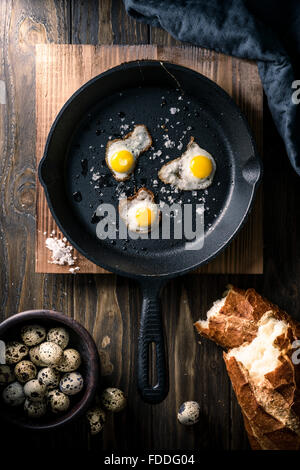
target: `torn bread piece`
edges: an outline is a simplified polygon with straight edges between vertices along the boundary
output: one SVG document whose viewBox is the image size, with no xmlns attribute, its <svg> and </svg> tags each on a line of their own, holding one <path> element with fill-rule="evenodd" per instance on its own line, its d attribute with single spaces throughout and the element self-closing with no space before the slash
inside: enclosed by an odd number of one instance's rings
<svg viewBox="0 0 300 470">
<path fill-rule="evenodd" d="M 228 352 L 223 354 L 226 367 L 243 414 L 246 429 L 252 449 L 285 450 L 300 450 L 300 374 L 299 365 L 293 363 L 292 358 L 294 341 L 300 337 L 300 330 L 299 323 L 295 321 L 285 312 L 259 295 L 255 290 L 251 289 L 244 291 L 232 287 L 224 298 L 216 302 L 208 313 L 206 321 L 200 321 L 195 324 L 198 332 L 222 345 Z"/>
<path fill-rule="evenodd" d="M 284 319 L 288 319 L 295 331 L 296 336 L 300 336 L 300 325 L 292 320 L 284 311 L 261 296 L 253 289 L 243 290 L 234 287 L 229 289 L 229 291 L 225 297 L 214 303 L 213 307 L 208 312 L 206 320 L 200 320 L 195 323 L 195 327 L 200 334 L 214 341 L 226 349 L 236 347 L 247 341 L 254 339 L 257 333 L 257 323 L 264 314 L 268 311 L 272 311 L 275 318 Z"/>
<path fill-rule="evenodd" d="M 118 181 L 124 181 L 130 178 L 131 175 L 134 171 L 138 157 L 152 146 L 152 138 L 146 126 L 142 124 L 134 127 L 133 131 L 127 134 L 124 138 L 108 141 L 106 148 L 106 156 L 105 158 L 107 165 L 111 171 L 114 178 Z"/>
</svg>

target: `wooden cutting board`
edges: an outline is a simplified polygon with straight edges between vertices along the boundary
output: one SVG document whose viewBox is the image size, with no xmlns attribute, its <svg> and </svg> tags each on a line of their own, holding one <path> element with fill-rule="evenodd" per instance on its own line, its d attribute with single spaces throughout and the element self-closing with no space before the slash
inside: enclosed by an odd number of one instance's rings
<svg viewBox="0 0 300 470">
<path fill-rule="evenodd" d="M 245 114 L 256 139 L 259 151 L 262 155 L 262 138 L 263 94 L 256 64 L 252 62 L 235 58 L 204 49 L 189 46 L 177 47 L 164 47 L 149 45 L 130 46 L 52 45 L 41 44 L 36 46 L 36 150 L 37 166 L 41 158 L 49 130 L 58 112 L 68 98 L 81 86 L 91 78 L 123 62 L 139 59 L 153 59 L 164 60 L 182 65 L 198 71 L 214 81 L 230 94 Z M 202 273 L 236 273 L 259 274 L 263 272 L 262 201 L 262 192 L 260 188 L 254 206 L 247 222 L 238 236 L 228 248 L 213 261 L 196 271 Z M 50 264 L 51 254 L 45 246 L 45 237 L 52 232 L 59 238 L 63 238 L 52 217 L 47 205 L 43 189 L 37 180 L 35 269 L 40 273 L 69 273 L 69 267 Z M 79 273 L 105 273 L 106 271 L 92 263 L 74 250 L 74 256 L 78 257 L 76 265 L 80 267 Z"/>
</svg>

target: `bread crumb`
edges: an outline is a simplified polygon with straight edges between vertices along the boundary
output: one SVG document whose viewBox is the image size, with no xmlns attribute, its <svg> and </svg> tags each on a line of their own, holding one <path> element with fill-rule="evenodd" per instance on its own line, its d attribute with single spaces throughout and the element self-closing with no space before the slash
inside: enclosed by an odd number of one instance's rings
<svg viewBox="0 0 300 470">
<path fill-rule="evenodd" d="M 111 342 L 110 337 L 106 335 L 106 336 L 103 337 L 101 345 L 102 348 L 106 348 L 110 343 Z"/>
</svg>

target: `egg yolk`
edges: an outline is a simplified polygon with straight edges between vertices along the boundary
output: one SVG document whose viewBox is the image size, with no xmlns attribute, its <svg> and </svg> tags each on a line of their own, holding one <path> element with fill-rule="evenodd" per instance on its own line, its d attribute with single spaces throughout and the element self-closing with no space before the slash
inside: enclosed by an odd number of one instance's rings
<svg viewBox="0 0 300 470">
<path fill-rule="evenodd" d="M 135 215 L 137 223 L 139 226 L 144 227 L 151 225 L 151 223 L 154 217 L 152 210 L 146 207 L 145 208 L 141 208 L 137 210 Z"/>
<path fill-rule="evenodd" d="M 191 171 L 196 178 L 202 179 L 208 177 L 211 173 L 213 169 L 213 166 L 211 160 L 207 157 L 202 155 L 198 155 L 191 159 L 190 166 Z"/>
<path fill-rule="evenodd" d="M 133 168 L 134 162 L 134 158 L 132 154 L 132 153 L 127 150 L 121 150 L 119 151 L 114 153 L 111 158 L 110 164 L 112 169 L 117 172 L 120 173 L 125 173 L 129 171 Z"/>
</svg>

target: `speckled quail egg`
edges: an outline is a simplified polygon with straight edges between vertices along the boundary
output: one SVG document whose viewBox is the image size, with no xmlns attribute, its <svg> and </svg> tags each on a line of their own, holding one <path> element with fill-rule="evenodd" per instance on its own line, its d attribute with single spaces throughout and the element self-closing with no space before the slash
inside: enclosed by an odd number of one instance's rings
<svg viewBox="0 0 300 470">
<path fill-rule="evenodd" d="M 24 405 L 24 409 L 28 416 L 28 417 L 33 418 L 39 418 L 45 415 L 47 410 L 47 407 L 45 401 L 31 401 L 28 399 L 26 399 Z"/>
<path fill-rule="evenodd" d="M 66 394 L 67 395 L 74 395 L 78 393 L 82 390 L 84 383 L 82 375 L 78 372 L 65 373 L 61 380 L 59 385 L 60 391 Z"/>
<path fill-rule="evenodd" d="M 184 425 L 192 425 L 198 422 L 199 421 L 200 413 L 200 407 L 198 403 L 194 401 L 187 401 L 182 404 L 179 409 L 177 417 L 179 422 Z"/>
<path fill-rule="evenodd" d="M 8 384 L 14 381 L 15 380 L 15 376 L 12 370 L 8 365 L 3 364 L 1 365 L 0 366 L 0 385 Z"/>
<path fill-rule="evenodd" d="M 45 367 L 47 368 L 42 368 L 38 373 L 37 378 L 40 384 L 45 385 L 49 391 L 50 390 L 51 390 L 58 387 L 60 379 L 60 375 L 59 372 L 54 369 L 50 367 Z"/>
<path fill-rule="evenodd" d="M 69 408 L 70 404 L 70 400 L 68 396 L 60 391 L 56 389 L 57 390 L 52 390 L 48 393 L 47 398 L 47 400 L 53 413 L 60 413 L 65 411 Z"/>
<path fill-rule="evenodd" d="M 145 125 L 136 125 L 133 131 L 129 133 L 122 139 L 109 140 L 106 147 L 106 161 L 107 165 L 111 171 L 114 178 L 118 181 L 123 181 L 129 178 L 135 168 L 137 160 L 141 153 L 142 153 L 149 149 L 152 144 L 152 139 Z"/>
<path fill-rule="evenodd" d="M 180 157 L 173 160 L 164 165 L 159 171 L 158 174 L 159 178 L 166 184 L 170 184 L 174 187 L 180 190 L 197 190 L 204 189 L 210 186 L 212 183 L 216 169 L 216 164 L 214 159 L 210 153 L 203 149 L 195 142 L 192 136 L 186 150 Z"/>
<path fill-rule="evenodd" d="M 86 413 L 87 421 L 88 419 L 91 434 L 94 435 L 100 432 L 103 428 L 105 421 L 106 415 L 105 417 L 105 412 L 98 406 L 94 406 Z"/>
<path fill-rule="evenodd" d="M 6 363 L 9 364 L 13 364 L 17 363 L 23 359 L 28 353 L 28 349 L 27 346 L 21 343 L 16 341 L 11 341 L 13 342 L 8 342 L 6 345 Z"/>
<path fill-rule="evenodd" d="M 108 410 L 114 412 L 118 412 L 122 410 L 126 407 L 127 401 L 127 400 L 124 394 L 120 389 L 116 388 L 108 388 L 103 391 L 103 392 L 101 396 L 101 401 L 104 407 Z"/>
<path fill-rule="evenodd" d="M 56 343 L 47 341 L 49 342 L 47 342 L 42 343 L 39 347 L 39 352 L 40 358 L 45 365 L 50 366 L 55 366 L 59 364 L 62 359 L 63 355 L 63 351 L 61 347 Z"/>
<path fill-rule="evenodd" d="M 27 325 L 22 328 L 21 333 L 21 337 L 26 346 L 34 346 L 41 343 L 46 337 L 46 332 L 45 328 L 39 325 Z"/>
<path fill-rule="evenodd" d="M 36 377 L 37 373 L 37 371 L 36 367 L 31 361 L 27 360 L 22 360 L 15 366 L 14 371 L 16 377 L 19 382 L 24 383 Z"/>
<path fill-rule="evenodd" d="M 25 397 L 22 385 L 18 382 L 15 381 L 7 386 L 3 391 L 2 398 L 3 396 L 3 401 L 7 404 L 14 407 L 20 405 L 24 402 L 25 398 Z"/>
<path fill-rule="evenodd" d="M 63 351 L 63 357 L 61 361 L 57 367 L 56 365 L 56 369 L 61 372 L 70 372 L 74 371 L 80 367 L 81 363 L 81 357 L 78 351 L 74 349 L 70 348 Z"/>
<path fill-rule="evenodd" d="M 65 328 L 61 327 L 54 327 L 49 330 L 47 336 L 47 341 L 56 343 L 57 344 L 63 349 L 67 347 L 69 340 L 69 334 L 67 330 Z"/>
<path fill-rule="evenodd" d="M 45 385 L 41 384 L 38 379 L 33 379 L 29 381 L 24 385 L 24 393 L 27 399 L 28 398 L 31 402 L 41 401 L 43 400 L 47 389 Z"/>
<path fill-rule="evenodd" d="M 36 366 L 40 367 L 44 367 L 47 365 L 41 360 L 39 348 L 41 346 L 39 345 L 34 347 L 29 350 L 29 355 L 30 359 Z"/>
</svg>

